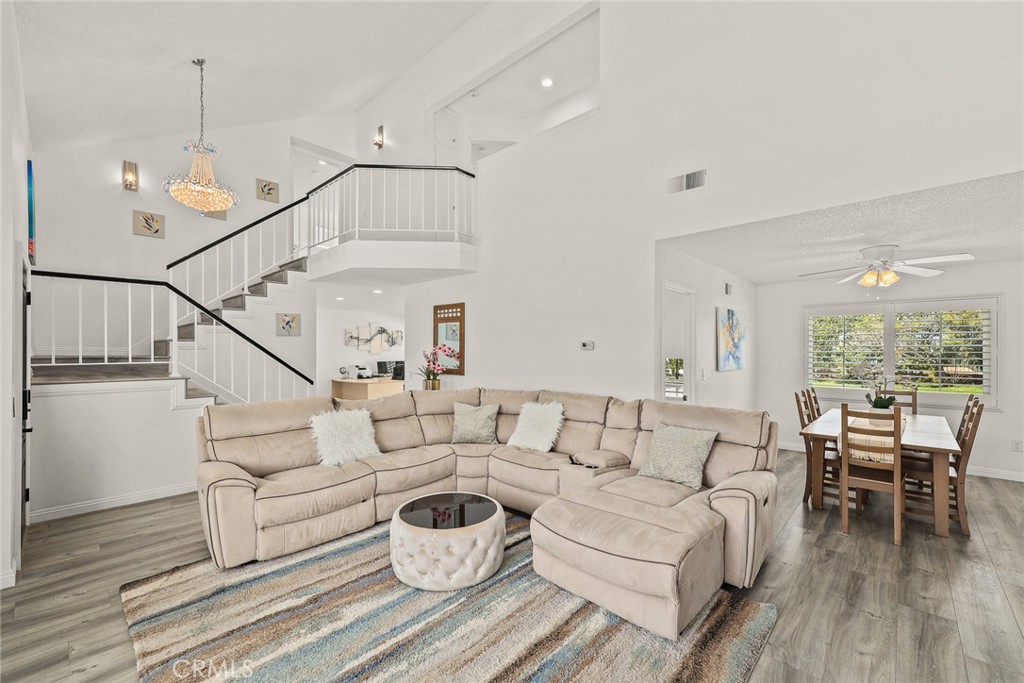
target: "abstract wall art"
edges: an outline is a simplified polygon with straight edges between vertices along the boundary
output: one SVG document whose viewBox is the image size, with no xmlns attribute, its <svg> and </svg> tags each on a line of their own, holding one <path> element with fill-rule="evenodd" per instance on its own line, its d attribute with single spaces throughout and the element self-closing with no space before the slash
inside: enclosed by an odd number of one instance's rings
<svg viewBox="0 0 1024 683">
<path fill-rule="evenodd" d="M 746 350 L 745 343 L 746 327 L 739 314 L 733 309 L 725 307 L 718 307 L 716 319 L 717 335 L 717 370 L 723 372 L 743 369 Z"/>
<path fill-rule="evenodd" d="M 404 344 L 404 331 L 395 329 L 390 329 L 377 323 L 370 324 L 346 329 L 344 342 L 345 346 L 355 347 L 359 350 L 367 352 L 376 356 L 386 350 Z"/>
<path fill-rule="evenodd" d="M 279 203 L 279 183 L 257 178 L 256 180 L 257 190 L 257 199 L 275 203 Z"/>
<path fill-rule="evenodd" d="M 277 336 L 301 336 L 301 314 L 279 313 L 276 316 L 276 324 Z"/>
<path fill-rule="evenodd" d="M 163 215 L 137 210 L 133 212 L 133 234 L 142 236 L 165 239 L 165 219 Z"/>
</svg>

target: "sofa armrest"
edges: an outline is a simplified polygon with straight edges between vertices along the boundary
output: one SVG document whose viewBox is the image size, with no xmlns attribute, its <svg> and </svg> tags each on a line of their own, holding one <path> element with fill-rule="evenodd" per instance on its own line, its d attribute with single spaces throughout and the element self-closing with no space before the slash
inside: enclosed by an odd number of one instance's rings
<svg viewBox="0 0 1024 683">
<path fill-rule="evenodd" d="M 725 518 L 725 582 L 741 588 L 752 586 L 773 540 L 773 530 L 777 493 L 777 477 L 772 471 L 750 471 L 734 475 L 707 492 L 710 508 Z"/>
<path fill-rule="evenodd" d="M 572 461 L 577 464 L 587 467 L 602 469 L 621 467 L 625 467 L 630 464 L 630 460 L 627 456 L 613 451 L 601 450 L 589 450 L 582 451 L 571 457 Z"/>
<path fill-rule="evenodd" d="M 198 486 L 200 493 L 205 495 L 210 488 L 222 486 L 237 486 L 246 487 L 255 490 L 257 485 L 255 478 L 236 464 L 222 461 L 207 461 L 199 463 L 197 470 Z"/>
<path fill-rule="evenodd" d="M 199 462 L 197 473 L 201 518 L 210 554 L 216 565 L 221 569 L 237 566 L 256 559 L 255 493 L 258 481 L 234 463 L 215 461 Z"/>
<path fill-rule="evenodd" d="M 590 482 L 598 476 L 611 472 L 624 470 L 628 467 L 628 463 L 622 466 L 608 467 L 587 467 L 582 465 L 570 463 L 561 463 L 559 466 L 559 491 L 563 492 L 570 488 Z"/>
</svg>

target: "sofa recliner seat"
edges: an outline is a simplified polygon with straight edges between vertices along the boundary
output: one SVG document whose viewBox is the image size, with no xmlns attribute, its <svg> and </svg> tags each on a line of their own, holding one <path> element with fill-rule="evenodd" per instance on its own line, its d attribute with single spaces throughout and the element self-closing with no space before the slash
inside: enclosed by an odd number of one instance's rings
<svg viewBox="0 0 1024 683">
<path fill-rule="evenodd" d="M 439 392 L 414 391 L 369 401 L 337 401 L 324 397 L 207 408 L 198 423 L 200 508 L 206 539 L 216 566 L 224 568 L 285 555 L 386 521 L 406 501 L 431 492 L 462 490 L 487 494 L 506 507 L 533 515 L 534 570 L 554 583 L 660 635 L 674 639 L 724 582 L 740 587 L 753 585 L 771 542 L 776 494 L 777 427 L 764 412 L 731 410 L 559 392 L 465 389 Z M 701 490 L 639 475 L 655 429 L 659 423 L 713 430 L 718 434 L 706 463 Z M 327 410 L 366 408 L 370 413 L 381 455 L 335 467 L 320 466 L 308 424 L 310 416 Z M 549 454 L 509 446 L 523 403 L 561 401 L 565 418 L 561 434 Z M 496 444 L 451 444 L 455 402 L 473 405 L 498 404 Z"/>
</svg>

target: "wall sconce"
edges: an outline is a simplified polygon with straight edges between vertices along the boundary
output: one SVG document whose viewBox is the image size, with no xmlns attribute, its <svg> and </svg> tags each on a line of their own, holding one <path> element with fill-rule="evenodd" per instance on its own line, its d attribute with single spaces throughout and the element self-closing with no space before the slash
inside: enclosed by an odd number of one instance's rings
<svg viewBox="0 0 1024 683">
<path fill-rule="evenodd" d="M 124 190 L 138 192 L 138 170 L 136 162 L 127 161 L 123 161 L 122 170 L 122 182 Z"/>
<path fill-rule="evenodd" d="M 378 125 L 375 136 L 373 142 L 373 144 L 378 150 L 383 148 L 384 144 L 384 129 L 383 125 Z"/>
</svg>

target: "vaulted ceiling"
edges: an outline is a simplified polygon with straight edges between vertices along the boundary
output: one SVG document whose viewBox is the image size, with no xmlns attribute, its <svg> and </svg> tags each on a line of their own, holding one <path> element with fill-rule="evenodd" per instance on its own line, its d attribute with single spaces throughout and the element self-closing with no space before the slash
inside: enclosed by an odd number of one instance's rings
<svg viewBox="0 0 1024 683">
<path fill-rule="evenodd" d="M 477 2 L 37 2 L 21 0 L 15 4 L 33 144 L 38 148 L 95 143 L 118 139 L 191 132 L 198 124 L 198 70 L 189 63 L 195 56 L 208 59 L 206 75 L 207 126 L 214 128 L 355 110 L 404 70 L 423 56 L 484 5 Z"/>
</svg>

